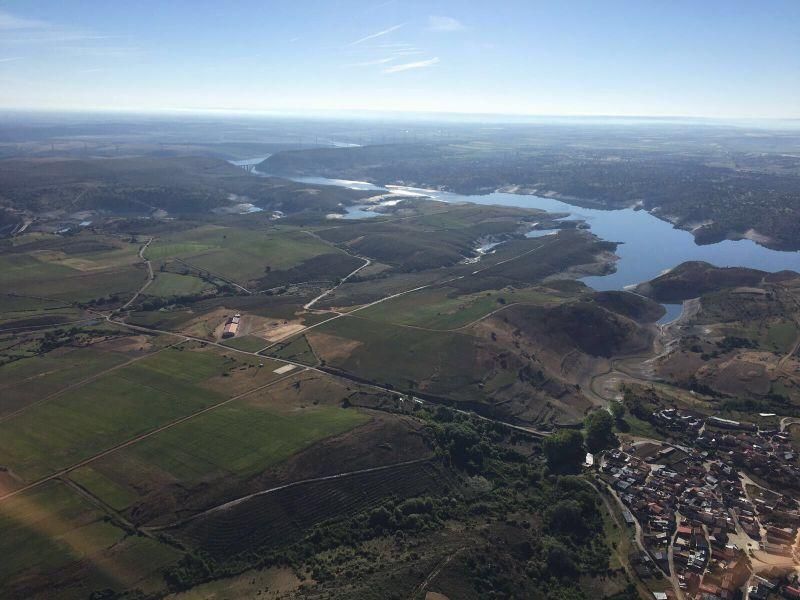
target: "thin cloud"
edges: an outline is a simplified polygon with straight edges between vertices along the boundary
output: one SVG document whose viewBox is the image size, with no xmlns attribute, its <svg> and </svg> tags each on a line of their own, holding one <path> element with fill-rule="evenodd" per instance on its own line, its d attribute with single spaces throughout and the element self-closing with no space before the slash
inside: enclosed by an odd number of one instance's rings
<svg viewBox="0 0 800 600">
<path fill-rule="evenodd" d="M 388 0 L 367 8 L 365 12 L 370 12 L 384 8 L 387 6 L 392 5 L 396 3 L 396 0 Z"/>
<path fill-rule="evenodd" d="M 21 60 L 24 58 L 22 57 L 8 57 L 4 58 L 0 58 L 0 63 L 4 63 L 9 62 Z"/>
<path fill-rule="evenodd" d="M 387 49 L 402 48 L 413 48 L 413 44 L 401 42 L 397 42 L 393 43 L 383 43 L 375 44 L 371 47 Z"/>
<path fill-rule="evenodd" d="M 460 31 L 466 29 L 465 25 L 455 18 L 446 16 L 429 16 L 428 21 L 428 29 L 432 31 L 449 32 Z"/>
<path fill-rule="evenodd" d="M 395 73 L 410 70 L 430 67 L 440 62 L 438 56 L 430 59 L 396 65 L 384 69 L 383 73 Z"/>
<path fill-rule="evenodd" d="M 78 42 L 102 42 L 108 40 L 119 39 L 118 36 L 100 35 L 96 33 L 64 26 L 44 21 L 19 17 L 4 11 L 0 11 L 0 31 L 4 32 L 0 39 L 0 43 L 19 45 L 54 44 L 63 43 L 70 44 Z"/>
<path fill-rule="evenodd" d="M 401 28 L 405 24 L 398 24 L 381 31 L 366 36 L 348 44 L 348 46 L 355 46 L 363 43 L 370 40 L 381 37 L 388 34 Z"/>
<path fill-rule="evenodd" d="M 134 46 L 101 45 L 93 46 L 77 46 L 68 44 L 61 46 L 55 46 L 60 52 L 67 53 L 79 57 L 110 58 L 131 58 L 141 56 L 145 53 L 142 48 Z"/>
<path fill-rule="evenodd" d="M 374 66 L 388 63 L 397 59 L 394 57 L 387 57 L 378 59 L 361 62 L 348 64 L 344 66 L 351 67 L 363 67 Z"/>
<path fill-rule="evenodd" d="M 47 27 L 49 25 L 42 21 L 17 17 L 6 12 L 0 10 L 0 30 L 13 30 L 36 29 Z"/>
</svg>

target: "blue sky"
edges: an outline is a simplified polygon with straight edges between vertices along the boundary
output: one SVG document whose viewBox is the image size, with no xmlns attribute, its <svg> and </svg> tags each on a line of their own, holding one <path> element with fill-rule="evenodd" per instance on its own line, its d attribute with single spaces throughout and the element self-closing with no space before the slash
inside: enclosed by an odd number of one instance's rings
<svg viewBox="0 0 800 600">
<path fill-rule="evenodd" d="M 289 111 L 367 110 L 554 115 L 647 115 L 729 117 L 800 117 L 800 1 L 671 0 L 521 1 L 235 1 L 14 1 L 0 1 L 0 108 Z"/>
</svg>

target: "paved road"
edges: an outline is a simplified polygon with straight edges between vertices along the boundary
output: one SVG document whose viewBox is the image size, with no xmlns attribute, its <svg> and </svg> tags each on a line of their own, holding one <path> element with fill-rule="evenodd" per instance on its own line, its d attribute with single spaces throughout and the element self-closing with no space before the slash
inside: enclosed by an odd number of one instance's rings
<svg viewBox="0 0 800 600">
<path fill-rule="evenodd" d="M 298 362 L 281 358 L 269 357 L 272 361 L 293 365 L 301 369 L 258 388 L 253 389 L 191 414 L 173 421 L 141 435 L 130 439 L 72 465 L 23 486 L 0 497 L 1 502 L 68 473 L 117 451 L 191 419 L 204 413 L 229 403 L 244 396 L 294 376 L 303 371 L 312 371 L 394 395 L 400 395 L 396 390 L 350 378 L 343 374 L 336 374 Z M 230 352 L 254 356 L 263 361 L 266 357 L 259 353 L 241 350 L 202 338 L 180 334 L 170 331 L 130 324 L 114 318 L 115 313 L 103 315 L 107 321 L 133 330 L 149 333 L 159 333 L 218 347 Z M 395 298 L 437 285 L 442 285 L 466 277 L 464 274 L 446 280 L 409 289 L 385 297 L 359 307 L 347 313 L 339 313 L 329 319 L 308 327 L 302 331 L 306 331 L 327 322 L 368 308 Z M 522 432 L 539 437 L 548 436 L 550 432 L 540 431 L 461 410 L 457 411 L 463 414 L 467 414 Z M 530 255 L 548 246 L 546 242 L 534 249 L 471 273 L 472 276 L 501 264 L 507 263 Z M 427 404 L 436 404 L 427 400 L 415 398 L 417 402 Z M 151 241 L 152 238 L 140 250 L 140 257 Z"/>
<path fill-rule="evenodd" d="M 649 555 L 643 543 L 643 532 L 638 520 L 634 516 L 634 526 L 635 528 L 634 541 L 640 551 Z M 655 567 L 667 580 L 671 581 L 679 600 L 683 600 L 683 596 L 680 589 L 677 584 L 677 580 L 674 580 L 665 573 L 654 561 L 653 564 Z M 593 487 L 603 501 L 612 518 L 616 521 L 616 516 L 605 495 L 600 492 L 596 485 L 589 481 L 588 483 Z M 627 510 L 627 508 L 617 494 L 615 490 L 604 482 L 601 482 L 609 493 L 614 498 L 621 510 Z M 617 523 L 624 531 L 625 525 Z M 626 561 L 628 557 L 624 557 Z"/>
<path fill-rule="evenodd" d="M 269 357 L 269 360 L 298 367 L 299 371 L 295 370 L 285 376 L 259 387 L 252 389 L 186 416 L 182 417 L 141 435 L 137 436 L 69 466 L 5 494 L 0 497 L 0 502 L 13 497 L 47 482 L 65 475 L 70 472 L 115 452 L 210 411 L 225 405 L 247 395 L 278 383 L 305 371 L 312 371 L 330 377 L 342 379 L 346 381 L 394 395 L 399 395 L 398 391 L 381 386 L 352 379 L 343 374 L 335 374 L 291 360 Z M 110 314 L 105 316 L 107 321 L 137 331 L 170 335 L 180 338 L 184 341 L 190 340 L 222 348 L 227 351 L 254 356 L 261 360 L 268 358 L 257 353 L 233 348 L 219 343 L 200 338 L 152 328 L 129 324 L 115 319 Z M 548 436 L 550 432 L 539 431 L 466 411 L 458 410 L 461 414 L 466 414 L 522 432 L 539 437 Z M 427 400 L 416 398 L 417 403 L 435 404 Z"/>
</svg>

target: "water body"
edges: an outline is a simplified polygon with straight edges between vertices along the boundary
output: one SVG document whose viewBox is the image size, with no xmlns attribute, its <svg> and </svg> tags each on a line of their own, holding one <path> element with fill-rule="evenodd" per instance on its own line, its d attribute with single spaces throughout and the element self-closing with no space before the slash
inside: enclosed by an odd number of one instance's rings
<svg viewBox="0 0 800 600">
<path fill-rule="evenodd" d="M 772 272 L 784 270 L 800 271 L 800 253 L 771 250 L 749 240 L 725 241 L 710 245 L 697 246 L 691 233 L 681 230 L 643 210 L 625 209 L 603 210 L 578 207 L 556 199 L 537 196 L 499 192 L 483 195 L 464 195 L 448 192 L 400 186 L 387 186 L 383 188 L 364 182 L 314 177 L 302 177 L 294 180 L 321 185 L 336 185 L 356 189 L 381 191 L 412 196 L 427 196 L 435 200 L 451 203 L 469 202 L 487 205 L 499 205 L 541 209 L 550 212 L 565 212 L 571 215 L 567 218 L 584 220 L 590 227 L 592 232 L 603 240 L 618 242 L 616 272 L 608 275 L 583 277 L 582 281 L 596 290 L 621 290 L 653 278 L 685 261 L 705 261 L 720 267 L 741 266 Z M 667 313 L 659 322 L 669 322 L 681 314 L 681 304 L 665 305 Z M 354 207 L 344 218 L 364 218 L 376 216 L 375 212 L 365 211 L 363 207 Z M 551 232 L 530 232 L 533 237 Z"/>
</svg>

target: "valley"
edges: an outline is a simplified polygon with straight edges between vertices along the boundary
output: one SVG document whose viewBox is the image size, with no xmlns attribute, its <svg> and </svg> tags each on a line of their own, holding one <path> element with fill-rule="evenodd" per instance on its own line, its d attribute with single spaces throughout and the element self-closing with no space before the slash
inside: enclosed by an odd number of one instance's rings
<svg viewBox="0 0 800 600">
<path fill-rule="evenodd" d="M 385 190 L 320 179 L 297 181 L 247 172 L 229 161 L 252 164 L 253 148 L 205 147 L 210 154 L 153 158 L 145 148 L 137 157 L 41 157 L 0 160 L 3 207 L 20 222 L 0 242 L 0 546 L 26 549 L 2 566 L 2 593 L 11 598 L 214 598 L 226 588 L 287 598 L 559 597 L 632 599 L 665 590 L 684 595 L 674 563 L 659 563 L 660 539 L 703 518 L 692 497 L 678 495 L 658 505 L 673 512 L 663 530 L 653 527 L 650 512 L 622 495 L 613 468 L 639 468 L 645 485 L 672 469 L 698 476 L 695 487 L 732 509 L 768 528 L 795 524 L 796 452 L 786 460 L 800 406 L 800 281 L 794 252 L 771 251 L 748 240 L 690 247 L 691 237 L 642 210 L 594 210 L 540 196 L 501 192 L 470 196 L 409 188 L 431 181 L 386 179 L 407 186 Z M 795 566 L 791 548 L 782 563 L 766 548 L 749 555 L 744 536 L 728 558 L 743 573 L 785 579 Z M 701 424 L 700 434 L 713 431 L 712 417 L 741 424 L 763 439 L 697 436 L 670 424 L 670 414 Z M 776 447 L 763 464 L 746 452 L 732 463 L 727 452 L 767 439 Z M 738 478 L 790 498 L 765 507 Z M 267 164 L 303 157 L 306 150 L 269 147 Z M 644 471 L 652 454 L 671 448 L 678 460 Z M 710 567 L 689 588 L 722 583 Z M 343 179 L 363 177 L 363 171 L 314 172 Z M 716 486 L 706 478 L 727 465 L 734 468 Z M 651 259 L 642 253 L 647 244 L 668 246 Z M 585 445 L 595 462 L 584 467 Z M 730 539 L 743 535 L 735 522 Z"/>
</svg>

